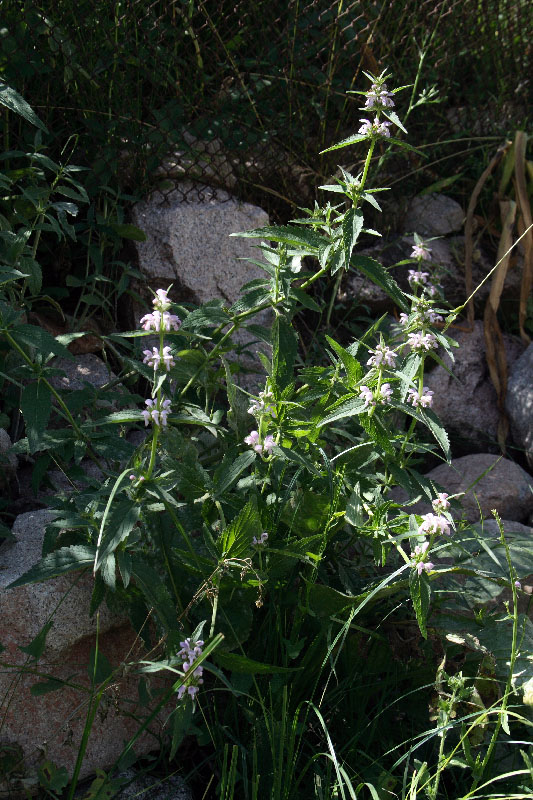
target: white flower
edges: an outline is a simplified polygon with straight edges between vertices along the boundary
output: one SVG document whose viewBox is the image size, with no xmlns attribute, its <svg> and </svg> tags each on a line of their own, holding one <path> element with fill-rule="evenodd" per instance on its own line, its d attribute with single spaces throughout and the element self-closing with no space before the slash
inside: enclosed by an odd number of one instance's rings
<svg viewBox="0 0 533 800">
<path fill-rule="evenodd" d="M 167 295 L 168 290 L 159 289 L 155 292 L 156 296 L 153 300 L 154 309 L 158 310 L 162 312 L 167 310 L 171 307 L 171 303 Z"/>
<path fill-rule="evenodd" d="M 392 94 L 387 89 L 386 84 L 378 85 L 374 83 L 366 94 L 365 108 L 384 108 L 394 108 L 394 102 L 392 99 Z"/>
<path fill-rule="evenodd" d="M 399 318 L 399 324 L 403 326 L 408 325 L 409 315 L 403 312 L 401 312 Z"/>
<path fill-rule="evenodd" d="M 410 347 L 415 350 L 424 350 L 428 351 L 432 349 L 436 349 L 438 345 L 436 338 L 432 333 L 423 334 L 423 332 L 418 332 L 409 334 L 407 342 Z"/>
<path fill-rule="evenodd" d="M 431 561 L 425 562 L 421 559 L 425 554 L 429 546 L 429 541 L 425 541 L 420 545 L 415 546 L 414 551 L 410 554 L 414 561 L 414 565 L 416 568 L 419 575 L 421 575 L 423 571 L 429 572 L 435 566 Z"/>
<path fill-rule="evenodd" d="M 171 401 L 168 399 L 163 400 L 160 407 L 157 406 L 157 401 L 152 399 L 147 399 L 145 403 L 147 407 L 142 413 L 146 427 L 151 422 L 158 426 L 167 427 L 167 420 L 170 409 Z"/>
<path fill-rule="evenodd" d="M 380 388 L 381 403 L 388 403 L 393 393 L 389 383 L 384 383 Z"/>
<path fill-rule="evenodd" d="M 362 124 L 358 131 L 359 134 L 363 136 L 377 136 L 390 137 L 389 127 L 391 122 L 381 121 L 376 117 L 373 122 L 365 118 L 359 120 Z"/>
<path fill-rule="evenodd" d="M 302 257 L 300 256 L 294 256 L 293 258 L 292 256 L 291 264 L 290 268 L 293 273 L 297 273 L 301 271 L 302 267 Z"/>
<path fill-rule="evenodd" d="M 435 512 L 437 513 L 445 511 L 449 509 L 450 505 L 448 498 L 449 497 L 448 493 L 443 492 L 437 494 L 437 498 L 432 501 L 432 505 Z"/>
<path fill-rule="evenodd" d="M 157 332 L 161 330 L 168 331 L 172 328 L 176 331 L 180 328 L 182 323 L 178 316 L 169 313 L 165 311 L 160 313 L 159 309 L 142 317 L 140 321 L 141 327 L 146 331 L 153 330 Z"/>
<path fill-rule="evenodd" d="M 426 243 L 420 242 L 419 244 L 415 244 L 410 255 L 411 258 L 415 258 L 423 260 L 431 260 L 431 248 L 428 247 Z"/>
<path fill-rule="evenodd" d="M 261 546 L 265 544 L 268 538 L 268 532 L 264 532 L 257 538 L 254 536 L 252 540 L 252 544 L 255 546 Z"/>
<path fill-rule="evenodd" d="M 372 392 L 368 386 L 365 385 L 360 387 L 360 398 L 365 401 L 365 407 L 370 406 L 368 405 L 375 406 L 375 401 Z"/>
<path fill-rule="evenodd" d="M 426 387 L 424 387 L 421 395 L 414 389 L 410 387 L 408 391 L 407 402 L 413 405 L 413 407 L 431 407 L 433 402 L 433 396 L 434 392 Z"/>
<path fill-rule="evenodd" d="M 269 454 L 271 453 L 273 448 L 275 445 L 275 441 L 273 436 L 271 435 L 267 435 L 264 440 L 264 450 Z"/>
<path fill-rule="evenodd" d="M 418 534 L 435 535 L 440 534 L 448 536 L 450 535 L 450 527 L 448 522 L 445 517 L 431 513 L 429 513 L 422 516 L 423 521 L 418 529 Z"/>
<path fill-rule="evenodd" d="M 366 365 L 371 365 L 379 368 L 383 363 L 388 366 L 393 367 L 395 366 L 395 360 L 397 357 L 396 353 L 383 344 L 378 344 L 375 350 L 370 350 L 374 355 L 369 358 Z"/>
<path fill-rule="evenodd" d="M 429 276 L 428 272 L 417 271 L 412 269 L 408 270 L 408 282 L 412 285 L 422 285 L 426 284 Z"/>
</svg>

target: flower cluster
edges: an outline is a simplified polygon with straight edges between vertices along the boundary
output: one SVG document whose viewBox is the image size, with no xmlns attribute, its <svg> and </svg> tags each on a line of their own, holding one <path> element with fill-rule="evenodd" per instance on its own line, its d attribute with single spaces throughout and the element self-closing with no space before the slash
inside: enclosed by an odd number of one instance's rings
<svg viewBox="0 0 533 800">
<path fill-rule="evenodd" d="M 364 385 L 360 387 L 360 398 L 365 401 L 365 408 L 369 406 L 375 406 L 377 401 L 381 404 L 389 403 L 392 396 L 392 389 L 389 383 L 385 383 L 381 385 L 376 399 L 373 392 L 368 386 Z"/>
<path fill-rule="evenodd" d="M 427 407 L 431 408 L 433 401 L 433 391 L 429 389 L 425 386 L 421 394 L 413 388 L 409 388 L 407 398 L 407 402 L 413 405 L 413 407 Z"/>
<path fill-rule="evenodd" d="M 178 653 L 178 657 L 182 658 L 182 663 L 181 667 L 184 673 L 188 672 L 193 664 L 202 653 L 204 643 L 201 639 L 193 642 L 187 637 L 184 641 L 180 642 L 181 649 Z M 186 682 L 179 687 L 177 695 L 179 700 L 183 698 L 186 692 L 193 700 L 199 691 L 199 687 L 203 682 L 203 666 L 198 666 L 188 677 Z"/>
<path fill-rule="evenodd" d="M 372 121 L 362 117 L 359 121 L 363 123 L 357 132 L 363 136 L 380 136 L 388 138 L 390 137 L 390 133 L 389 129 L 391 122 L 380 121 L 377 117 Z"/>
<path fill-rule="evenodd" d="M 417 332 L 415 333 L 409 333 L 407 343 L 413 350 L 429 351 L 438 347 L 437 339 L 434 334 L 430 333 Z"/>
<path fill-rule="evenodd" d="M 429 541 L 425 541 L 420 545 L 415 546 L 414 550 L 411 554 L 416 568 L 419 576 L 424 571 L 428 572 L 434 568 L 433 562 L 429 561 L 423 561 L 429 546 Z"/>
<path fill-rule="evenodd" d="M 245 443 L 251 446 L 253 450 L 259 454 L 263 454 L 270 455 L 275 444 L 274 436 L 268 434 L 264 439 L 262 444 L 260 441 L 260 436 L 258 430 L 253 430 L 244 440 Z"/>
<path fill-rule="evenodd" d="M 448 493 L 443 492 L 437 494 L 437 498 L 431 503 L 436 514 L 438 514 L 448 510 L 450 507 L 450 503 L 448 499 L 449 496 Z"/>
<path fill-rule="evenodd" d="M 169 312 L 156 309 L 153 312 L 143 316 L 140 321 L 141 326 L 143 330 L 148 331 L 152 330 L 158 332 L 161 330 L 168 331 L 173 330 L 178 331 L 181 326 L 181 321 L 177 315 L 170 314 Z"/>
<path fill-rule="evenodd" d="M 365 108 L 379 109 L 386 108 L 394 108 L 394 102 L 392 98 L 392 93 L 387 90 L 386 84 L 373 83 L 370 90 L 366 94 Z"/>
<path fill-rule="evenodd" d="M 269 414 L 273 417 L 276 417 L 276 406 L 271 402 L 267 402 L 274 399 L 272 394 L 269 390 L 259 393 L 259 400 L 252 400 L 252 403 L 247 413 L 254 415 Z"/>
<path fill-rule="evenodd" d="M 431 513 L 428 513 L 422 516 L 423 521 L 418 529 L 418 534 L 433 535 L 441 535 L 450 536 L 450 525 L 445 517 Z"/>
<path fill-rule="evenodd" d="M 374 354 L 368 359 L 367 364 L 378 368 L 384 365 L 395 368 L 395 361 L 397 357 L 396 353 L 383 344 L 378 344 L 375 350 L 369 351 Z"/>
<path fill-rule="evenodd" d="M 162 363 L 168 373 L 169 368 L 176 365 L 169 346 L 164 346 L 160 354 L 158 348 L 153 347 L 151 352 L 149 349 L 143 351 L 144 358 L 142 362 L 157 370 Z"/>
<path fill-rule="evenodd" d="M 257 546 L 261 546 L 265 545 L 268 539 L 268 534 L 267 532 L 263 532 L 259 537 L 253 537 L 252 541 L 252 545 Z"/>
<path fill-rule="evenodd" d="M 160 401 L 156 399 L 147 399 L 145 403 L 147 407 L 142 413 L 145 423 L 145 428 L 151 422 L 158 426 L 165 427 L 167 426 L 168 415 L 170 412 L 171 401 L 167 399 Z"/>
<path fill-rule="evenodd" d="M 408 272 L 408 281 L 411 286 L 417 285 L 418 286 L 427 284 L 429 276 L 429 273 L 410 269 Z"/>
<path fill-rule="evenodd" d="M 410 258 L 415 258 L 421 260 L 431 260 L 431 248 L 428 247 L 426 243 L 422 242 L 414 244 L 411 254 L 410 253 Z"/>
</svg>

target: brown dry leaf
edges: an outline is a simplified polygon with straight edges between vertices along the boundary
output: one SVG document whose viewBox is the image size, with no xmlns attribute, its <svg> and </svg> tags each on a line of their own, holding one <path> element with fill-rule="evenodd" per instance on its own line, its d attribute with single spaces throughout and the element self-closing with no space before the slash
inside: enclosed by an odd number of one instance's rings
<svg viewBox="0 0 533 800">
<path fill-rule="evenodd" d="M 526 175 L 526 154 L 527 136 L 524 131 L 517 131 L 514 144 L 515 154 L 515 183 L 516 197 L 524 227 L 523 230 L 527 232 L 524 237 L 524 260 L 519 309 L 519 326 L 521 338 L 528 345 L 531 340 L 524 328 L 527 312 L 527 303 L 531 290 L 533 279 L 533 245 L 532 212 L 527 192 Z"/>
<path fill-rule="evenodd" d="M 466 298 L 470 297 L 473 290 L 472 271 L 473 245 L 473 225 L 475 208 L 481 191 L 486 181 L 511 146 L 511 142 L 507 142 L 500 147 L 480 177 L 472 193 L 468 207 L 465 222 L 465 282 Z M 468 304 L 467 311 L 467 319 L 471 330 L 473 330 L 474 314 L 473 298 Z"/>
</svg>

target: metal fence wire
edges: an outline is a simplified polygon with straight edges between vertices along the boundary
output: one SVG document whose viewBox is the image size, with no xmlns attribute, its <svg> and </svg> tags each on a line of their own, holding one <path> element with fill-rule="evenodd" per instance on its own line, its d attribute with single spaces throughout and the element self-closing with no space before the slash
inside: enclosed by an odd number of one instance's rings
<svg viewBox="0 0 533 800">
<path fill-rule="evenodd" d="M 468 132 L 484 113 L 493 129 L 504 127 L 507 117 L 525 117 L 531 92 L 533 17 L 528 0 L 208 0 L 52 0 L 3 0 L 0 12 L 0 78 L 21 93 L 43 119 L 53 138 L 46 144 L 57 153 L 73 133 L 77 138 L 76 161 L 91 167 L 96 182 L 112 182 L 136 196 L 158 187 L 163 192 L 177 191 L 182 198 L 205 184 L 266 206 L 312 203 L 314 186 L 335 167 L 335 154 L 319 157 L 320 150 L 358 128 L 359 101 L 346 90 L 367 86 L 361 70 L 391 70 L 396 85 L 413 83 L 421 52 L 425 52 L 418 88 L 437 86 L 445 107 L 459 114 L 460 125 Z M 410 139 L 427 134 L 428 119 L 433 119 L 436 137 L 443 136 L 446 117 L 443 105 L 413 119 Z M 27 127 L 5 111 L 4 148 L 21 148 L 29 135 Z"/>
</svg>

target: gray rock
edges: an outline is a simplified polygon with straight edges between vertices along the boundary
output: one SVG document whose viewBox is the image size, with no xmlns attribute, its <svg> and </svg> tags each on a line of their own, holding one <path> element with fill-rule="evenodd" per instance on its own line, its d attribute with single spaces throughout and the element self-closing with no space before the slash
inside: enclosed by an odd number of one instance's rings
<svg viewBox="0 0 533 800">
<path fill-rule="evenodd" d="M 509 373 L 508 387 L 506 401 L 506 408 L 509 416 L 511 431 L 515 444 L 525 451 L 529 466 L 533 467 L 533 344 L 530 344 L 523 354 L 515 361 Z"/>
<path fill-rule="evenodd" d="M 433 193 L 415 197 L 410 203 L 404 224 L 405 230 L 425 236 L 440 236 L 459 231 L 462 227 L 465 214 L 460 205 L 454 200 L 445 195 Z"/>
<path fill-rule="evenodd" d="M 451 465 L 443 464 L 430 471 L 426 477 L 434 481 L 451 496 L 465 491 L 467 494 L 460 498 L 466 520 L 470 523 L 479 522 L 481 512 L 482 518 L 490 518 L 492 509 L 497 511 L 501 518 L 514 522 L 525 521 L 533 510 L 533 478 L 517 464 L 507 459 L 484 453 L 468 455 L 451 461 Z M 432 511 L 430 504 L 425 501 L 405 508 L 411 513 L 424 514 Z M 403 502 L 406 496 L 395 488 L 394 495 L 398 502 Z M 469 488 L 487 469 L 491 470 L 471 488 Z"/>
<path fill-rule="evenodd" d="M 88 384 L 98 389 L 117 377 L 114 374 L 99 357 L 93 354 L 77 355 L 74 359 L 54 359 L 52 366 L 65 372 L 64 376 L 55 376 L 50 378 L 50 382 L 56 389 L 67 390 L 81 390 Z"/>
<path fill-rule="evenodd" d="M 447 368 L 453 372 L 453 376 L 448 373 L 445 368 L 439 365 L 426 375 L 425 384 L 434 392 L 433 401 L 433 411 L 438 415 L 454 442 L 454 447 L 464 452 L 499 452 L 497 437 L 499 414 L 496 392 L 491 381 L 487 364 L 485 340 L 482 321 L 475 321 L 472 333 L 452 328 L 448 332 L 459 344 L 459 348 L 453 351 L 455 362 L 441 350 L 439 354 Z M 508 365 L 514 364 L 524 349 L 519 337 L 504 335 L 503 339 Z"/>
<path fill-rule="evenodd" d="M 159 778 L 144 774 L 137 775 L 135 770 L 131 769 L 122 773 L 118 776 L 129 781 L 128 785 L 115 796 L 117 800 L 129 800 L 129 798 L 137 798 L 140 800 L 192 800 L 192 795 L 190 789 L 181 777 L 174 775 L 163 778 Z"/>
<path fill-rule="evenodd" d="M 17 454 L 9 452 L 12 444 L 9 434 L 2 428 L 0 428 L 0 486 L 7 484 L 12 478 L 16 471 L 18 463 Z"/>
<path fill-rule="evenodd" d="M 133 210 L 133 221 L 147 236 L 146 241 L 136 243 L 140 268 L 154 290 L 174 282 L 174 296 L 202 304 L 219 296 L 231 304 L 238 298 L 242 284 L 265 275 L 258 267 L 239 259 L 254 258 L 256 253 L 250 240 L 229 237 L 231 233 L 268 225 L 268 215 L 260 208 L 239 201 L 226 193 L 199 186 L 183 201 L 176 191 L 166 196 L 156 192 L 148 200 L 136 205 Z"/>
<path fill-rule="evenodd" d="M 5 648 L 2 654 L 3 667 L 0 676 L 0 693 L 3 699 L 2 742 L 21 749 L 20 774 L 31 779 L 43 755 L 72 774 L 86 719 L 89 683 L 87 670 L 91 652 L 97 641 L 99 650 L 117 671 L 113 683 L 105 693 L 94 721 L 81 773 L 82 778 L 98 769 L 108 769 L 122 751 L 123 743 L 135 733 L 138 727 L 131 715 L 149 713 L 138 706 L 137 679 L 121 668 L 121 663 L 142 657 L 137 637 L 126 618 L 110 612 L 104 603 L 99 609 L 99 619 L 88 616 L 94 581 L 90 572 L 69 573 L 43 582 L 8 588 L 9 584 L 19 578 L 40 559 L 44 532 L 53 515 L 48 509 L 19 515 L 13 527 L 14 540 L 0 547 L 0 640 Z M 29 646 L 50 620 L 53 624 L 48 632 L 42 657 L 34 659 L 19 648 Z M 32 694 L 32 687 L 46 679 L 66 681 L 69 685 L 41 696 Z M 140 744 L 136 742 L 136 752 L 143 754 L 154 748 L 154 736 L 143 734 Z M 160 722 L 156 721 L 152 727 L 157 736 L 160 732 Z"/>
</svg>

